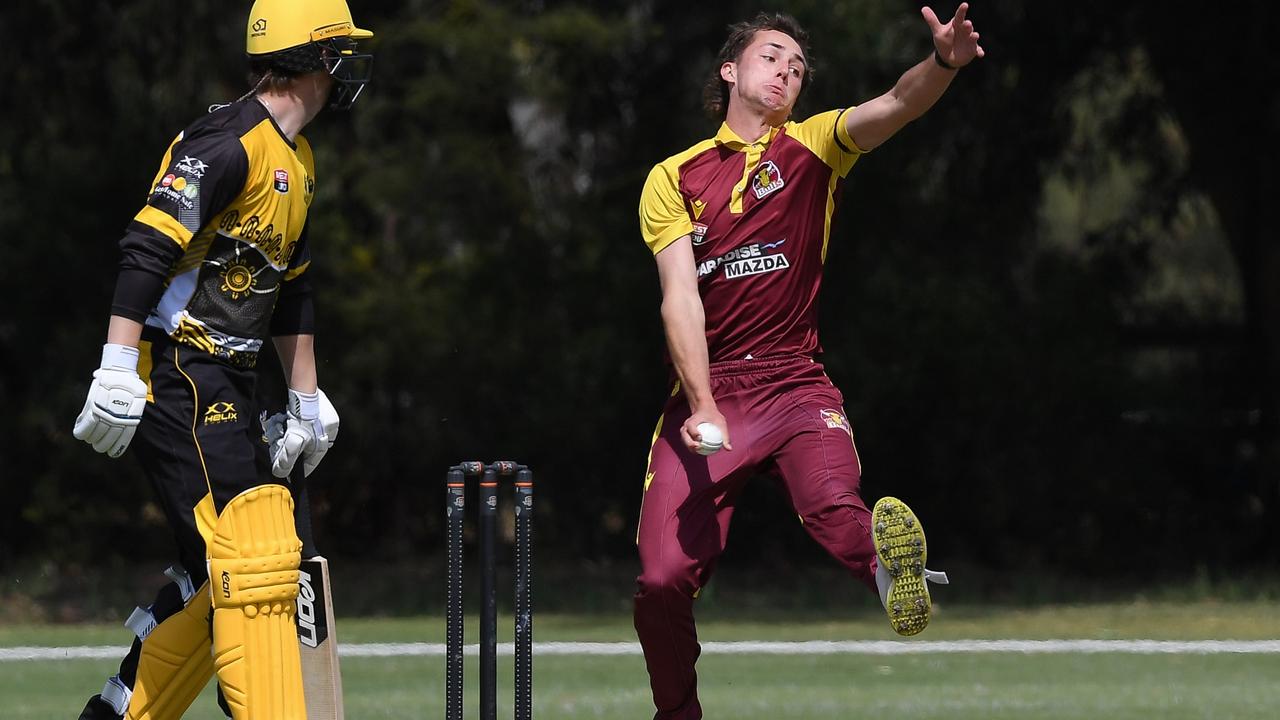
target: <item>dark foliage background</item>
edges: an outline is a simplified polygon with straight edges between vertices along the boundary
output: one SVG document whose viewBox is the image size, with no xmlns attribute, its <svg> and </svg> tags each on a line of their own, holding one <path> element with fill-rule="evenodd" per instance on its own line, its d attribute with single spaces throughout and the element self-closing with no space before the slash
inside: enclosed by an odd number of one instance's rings
<svg viewBox="0 0 1280 720">
<path fill-rule="evenodd" d="M 1129 576 L 1230 577 L 1275 566 L 1280 512 L 1280 246 L 1267 218 L 1276 196 L 1277 64 L 1261 3 L 1054 4 L 980 0 L 970 10 L 989 55 L 963 72 L 934 110 L 855 166 L 831 243 L 822 311 L 828 370 L 844 391 L 865 465 L 864 496 L 902 495 L 928 520 L 934 562 L 969 568 L 971 592 L 996 595 L 1009 589 L 998 577 L 1075 579 L 1083 587 Z M 729 23 L 759 9 L 748 3 L 355 0 L 357 22 L 377 31 L 375 81 L 350 115 L 323 114 L 307 131 L 319 158 L 318 198 L 313 211 L 323 387 L 342 413 L 342 438 L 315 476 L 315 519 L 328 554 L 413 567 L 440 552 L 444 468 L 462 458 L 520 458 L 538 471 L 539 558 L 570 569 L 629 567 L 647 447 L 665 387 L 656 272 L 635 228 L 638 191 L 650 166 L 715 131 L 699 110 L 700 88 Z M 156 163 L 173 134 L 208 106 L 244 92 L 243 25 L 249 3 L 45 0 L 0 8 L 6 78 L 0 85 L 0 283 L 8 311 L 0 315 L 0 488 L 0 597 L 95 593 L 112 573 L 167 560 L 168 532 L 132 457 L 109 462 L 69 435 L 105 331 L 119 235 L 142 201 Z M 915 2 L 777 2 L 811 28 L 818 73 L 801 113 L 854 104 L 883 92 L 931 47 Z M 822 564 L 825 560 L 762 482 L 737 514 L 730 555 L 746 564 Z M 268 371 L 262 393 L 278 402 L 280 381 Z"/>
</svg>

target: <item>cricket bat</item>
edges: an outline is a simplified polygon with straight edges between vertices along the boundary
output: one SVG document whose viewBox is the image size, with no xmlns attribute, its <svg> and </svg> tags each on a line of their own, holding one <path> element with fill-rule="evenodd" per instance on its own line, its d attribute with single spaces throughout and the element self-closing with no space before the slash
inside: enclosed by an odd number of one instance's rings
<svg viewBox="0 0 1280 720">
<path fill-rule="evenodd" d="M 291 490 L 294 496 L 296 530 L 302 542 L 302 558 L 300 566 L 299 589 L 295 618 L 300 650 L 303 688 L 308 720 L 344 720 L 342 689 L 328 560 L 317 552 L 312 531 L 307 483 L 301 462 L 298 467 L 291 476 Z"/>
<path fill-rule="evenodd" d="M 318 555 L 303 559 L 301 563 L 296 621 L 300 650 L 303 686 L 308 720 L 344 720 L 342 688 L 337 647 L 328 560 Z"/>
</svg>

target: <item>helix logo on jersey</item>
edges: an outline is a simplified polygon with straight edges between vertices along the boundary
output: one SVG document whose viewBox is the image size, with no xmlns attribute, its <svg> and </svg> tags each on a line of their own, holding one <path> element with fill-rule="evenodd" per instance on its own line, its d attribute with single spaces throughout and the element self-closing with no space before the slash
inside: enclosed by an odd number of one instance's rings
<svg viewBox="0 0 1280 720">
<path fill-rule="evenodd" d="M 851 427 L 844 415 L 840 411 L 829 409 L 820 409 L 820 416 L 825 422 L 828 428 L 835 429 L 841 429 L 845 431 L 852 437 L 852 432 Z"/>
<path fill-rule="evenodd" d="M 752 189 L 757 199 L 761 199 L 784 186 L 784 181 L 779 169 L 773 161 L 765 161 L 757 170 L 752 181 Z"/>
<path fill-rule="evenodd" d="M 785 239 L 772 243 L 754 243 L 738 247 L 718 257 L 703 261 L 698 268 L 698 277 L 701 278 L 714 272 L 723 266 L 725 279 L 731 279 L 782 270 L 791 267 L 787 257 L 781 252 L 769 254 L 765 251 L 776 249 L 785 243 Z"/>
<path fill-rule="evenodd" d="M 206 408 L 203 424 L 207 425 L 223 423 L 236 421 L 239 417 L 233 402 L 216 402 Z"/>
<path fill-rule="evenodd" d="M 185 156 L 175 165 L 175 169 L 195 179 L 201 179 L 209 168 L 208 164 L 195 157 L 189 156 Z"/>
<path fill-rule="evenodd" d="M 274 172 L 274 184 L 273 186 L 276 191 L 282 193 L 287 193 L 289 188 L 289 179 L 288 172 L 283 169 L 276 169 Z"/>
<path fill-rule="evenodd" d="M 266 34 L 265 33 L 267 28 L 267 23 L 266 19 L 260 18 L 253 23 L 252 28 L 253 32 L 251 37 L 260 37 Z"/>
</svg>

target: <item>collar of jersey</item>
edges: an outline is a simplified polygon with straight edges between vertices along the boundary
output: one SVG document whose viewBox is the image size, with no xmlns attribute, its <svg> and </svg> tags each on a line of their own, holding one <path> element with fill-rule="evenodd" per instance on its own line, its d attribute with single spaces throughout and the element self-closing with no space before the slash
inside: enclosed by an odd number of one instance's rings
<svg viewBox="0 0 1280 720">
<path fill-rule="evenodd" d="M 717 144 L 726 146 L 734 150 L 740 150 L 745 147 L 755 145 L 768 146 L 772 140 L 782 128 L 778 127 L 772 127 L 769 132 L 754 143 L 745 141 L 732 130 L 727 124 L 728 123 L 723 121 L 714 139 Z"/>
<path fill-rule="evenodd" d="M 289 139 L 279 126 L 273 114 L 267 106 L 256 97 L 252 97 L 245 100 L 246 103 L 250 103 L 259 117 L 270 122 L 277 136 L 289 147 L 296 151 L 297 149 L 297 143 Z"/>
</svg>

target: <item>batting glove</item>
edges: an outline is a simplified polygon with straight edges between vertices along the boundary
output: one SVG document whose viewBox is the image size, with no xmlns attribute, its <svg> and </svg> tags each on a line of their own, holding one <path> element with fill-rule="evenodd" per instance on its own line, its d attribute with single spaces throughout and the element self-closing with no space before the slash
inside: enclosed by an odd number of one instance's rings
<svg viewBox="0 0 1280 720">
<path fill-rule="evenodd" d="M 338 414 L 324 393 L 319 389 L 314 393 L 304 393 L 291 389 L 288 393 L 288 407 L 286 413 L 279 413 L 264 421 L 264 433 L 269 446 L 273 476 L 287 479 L 299 459 L 303 461 L 304 476 L 309 476 L 325 455 L 337 437 L 339 426 Z"/>
<path fill-rule="evenodd" d="M 125 452 L 135 433 L 146 405 L 147 387 L 136 372 L 140 352 L 134 347 L 109 343 L 104 345 L 100 368 L 94 372 L 85 403 L 74 425 L 73 436 L 91 445 L 95 450 L 116 459 Z"/>
</svg>

